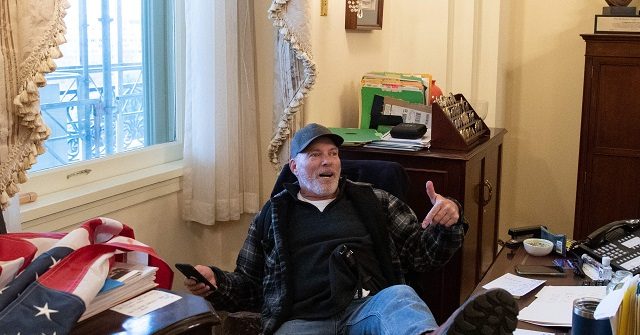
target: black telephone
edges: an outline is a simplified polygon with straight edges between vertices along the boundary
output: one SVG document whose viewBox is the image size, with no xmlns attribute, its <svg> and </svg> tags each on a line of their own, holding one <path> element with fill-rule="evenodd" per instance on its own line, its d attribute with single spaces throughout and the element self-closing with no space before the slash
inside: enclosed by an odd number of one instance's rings
<svg viewBox="0 0 640 335">
<path fill-rule="evenodd" d="M 621 220 L 612 222 L 598 229 L 589 235 L 585 241 L 577 247 L 580 249 L 600 261 L 603 256 L 607 256 L 611 258 L 611 264 L 614 269 L 618 270 L 622 269 L 631 271 L 634 275 L 640 273 L 640 219 L 631 219 L 627 220 Z"/>
</svg>

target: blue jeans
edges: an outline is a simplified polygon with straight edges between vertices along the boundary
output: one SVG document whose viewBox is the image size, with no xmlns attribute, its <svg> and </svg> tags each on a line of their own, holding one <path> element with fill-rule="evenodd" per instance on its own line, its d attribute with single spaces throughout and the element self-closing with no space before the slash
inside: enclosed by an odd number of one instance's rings
<svg viewBox="0 0 640 335">
<path fill-rule="evenodd" d="M 437 329 L 437 324 L 430 310 L 413 289 L 406 285 L 396 285 L 384 289 L 373 296 L 354 300 L 344 311 L 330 318 L 321 320 L 304 320 L 298 319 L 287 321 L 276 331 L 276 335 L 294 334 L 299 335 L 315 335 L 338 334 L 342 335 L 359 334 L 409 334 L 414 335 Z"/>
</svg>

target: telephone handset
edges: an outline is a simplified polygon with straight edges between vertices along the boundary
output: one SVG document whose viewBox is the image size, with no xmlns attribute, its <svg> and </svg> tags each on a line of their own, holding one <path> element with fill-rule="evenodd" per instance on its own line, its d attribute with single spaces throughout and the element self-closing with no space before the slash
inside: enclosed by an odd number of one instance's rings
<svg viewBox="0 0 640 335">
<path fill-rule="evenodd" d="M 585 241 L 578 247 L 583 251 L 589 254 L 599 260 L 604 256 L 609 256 L 611 259 L 611 264 L 614 269 L 622 269 L 630 271 L 635 274 L 640 273 L 640 219 L 631 219 L 629 220 L 621 220 L 612 222 L 598 229 L 589 235 Z"/>
<path fill-rule="evenodd" d="M 592 248 L 596 248 L 605 241 L 610 234 L 613 235 L 614 232 L 619 229 L 624 229 L 624 232 L 633 232 L 637 230 L 638 226 L 640 226 L 640 219 L 633 219 L 631 220 L 621 220 L 612 222 L 606 225 L 599 228 L 587 236 L 585 243 L 589 245 Z M 616 236 L 620 234 L 622 232 L 617 232 Z"/>
</svg>

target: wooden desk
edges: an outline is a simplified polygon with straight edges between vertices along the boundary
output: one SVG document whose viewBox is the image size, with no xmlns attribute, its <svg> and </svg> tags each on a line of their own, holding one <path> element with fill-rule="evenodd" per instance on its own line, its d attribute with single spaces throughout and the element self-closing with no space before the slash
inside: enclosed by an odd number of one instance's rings
<svg viewBox="0 0 640 335">
<path fill-rule="evenodd" d="M 519 264 L 544 265 L 551 265 L 554 258 L 562 258 L 554 254 L 542 257 L 537 257 L 527 254 L 522 246 L 516 250 L 502 249 L 491 267 L 490 267 L 485 276 L 476 287 L 473 294 L 476 294 L 485 291 L 482 286 L 506 273 L 510 273 L 515 274 L 514 267 Z M 545 276 L 530 278 L 542 279 L 546 280 L 546 284 L 541 286 L 517 300 L 518 306 L 520 310 L 527 306 L 535 300 L 535 296 L 545 285 L 562 286 L 572 286 L 581 285 L 583 278 L 574 275 L 573 272 L 568 272 L 566 276 L 562 277 Z M 567 333 L 570 328 L 562 327 L 544 327 L 531 324 L 526 322 L 518 321 L 517 327 L 523 329 L 551 332 L 563 334 Z"/>
<path fill-rule="evenodd" d="M 497 252 L 497 240 L 499 220 L 502 150 L 503 137 L 506 133 L 505 129 L 492 128 L 490 138 L 467 151 L 462 151 L 439 149 L 422 150 L 414 152 L 343 146 L 339 149 L 341 158 L 356 160 L 376 160 L 395 161 L 403 166 L 409 178 L 408 203 L 420 220 L 425 217 L 429 208 L 427 204 L 429 200 L 425 191 L 425 184 L 429 179 L 433 182 L 438 193 L 455 198 L 463 204 L 464 214 L 470 225 L 462 247 L 443 269 L 422 274 L 410 273 L 406 276 L 408 282 L 428 305 L 439 323 L 444 322 L 470 294 L 492 263 Z"/>
<path fill-rule="evenodd" d="M 168 291 L 183 298 L 170 304 L 138 318 L 132 317 L 109 310 L 87 319 L 77 324 L 70 334 L 156 334 L 202 334 L 211 335 L 213 327 L 220 324 L 220 319 L 209 302 L 201 297 L 187 293 Z"/>
</svg>

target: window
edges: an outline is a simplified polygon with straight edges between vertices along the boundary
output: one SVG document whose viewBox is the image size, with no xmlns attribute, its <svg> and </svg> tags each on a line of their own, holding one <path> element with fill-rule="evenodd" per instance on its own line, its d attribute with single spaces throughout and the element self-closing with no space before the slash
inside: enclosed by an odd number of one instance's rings
<svg viewBox="0 0 640 335">
<path fill-rule="evenodd" d="M 37 163 L 28 171 L 29 181 L 20 188 L 24 192 L 36 192 L 40 196 L 179 160 L 183 157 L 180 139 L 180 115 L 176 113 L 176 66 L 174 50 L 182 50 L 176 47 L 174 21 L 175 0 L 71 0 L 65 21 L 67 27 L 66 38 L 67 42 L 60 47 L 64 57 L 56 60 L 57 70 L 47 75 L 47 85 L 40 90 L 42 116 L 52 132 L 45 144 L 47 152 L 37 157 Z"/>
<path fill-rule="evenodd" d="M 57 60 L 58 70 L 47 75 L 47 85 L 41 89 L 41 107 L 44 120 L 53 132 L 45 144 L 47 152 L 40 156 L 31 171 L 36 171 L 108 156 L 157 144 L 176 141 L 173 67 L 172 43 L 173 29 L 170 1 L 136 0 L 75 0 L 69 9 L 65 21 L 67 28 L 67 42 L 60 47 L 64 57 Z"/>
</svg>

